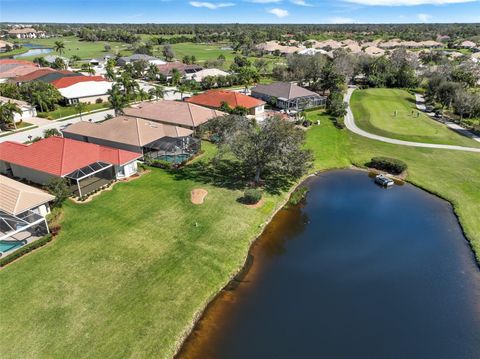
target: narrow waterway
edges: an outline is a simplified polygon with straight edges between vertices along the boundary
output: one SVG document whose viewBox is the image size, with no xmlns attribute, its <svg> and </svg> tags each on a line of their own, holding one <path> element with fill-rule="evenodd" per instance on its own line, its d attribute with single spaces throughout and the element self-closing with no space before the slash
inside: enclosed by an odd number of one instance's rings
<svg viewBox="0 0 480 359">
<path fill-rule="evenodd" d="M 305 206 L 280 211 L 251 250 L 253 264 L 236 287 L 225 291 L 212 303 L 179 354 L 179 358 L 276 358 L 423 358 L 480 358 L 480 272 L 449 204 L 411 185 L 398 186 L 388 189 L 380 188 L 363 172 L 343 170 L 325 173 L 308 180 L 310 189 Z"/>
</svg>

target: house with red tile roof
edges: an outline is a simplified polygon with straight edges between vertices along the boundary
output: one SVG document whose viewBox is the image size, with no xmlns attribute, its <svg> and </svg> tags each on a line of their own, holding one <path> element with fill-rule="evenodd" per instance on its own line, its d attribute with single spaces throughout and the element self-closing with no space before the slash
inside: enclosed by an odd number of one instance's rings
<svg viewBox="0 0 480 359">
<path fill-rule="evenodd" d="M 22 60 L 8 59 L 0 60 L 0 83 L 5 82 L 38 70 L 38 66 L 32 62 Z"/>
<path fill-rule="evenodd" d="M 108 92 L 112 87 L 113 83 L 107 80 L 102 76 L 87 76 L 80 75 L 76 76 L 69 76 L 56 79 L 50 83 L 57 88 L 68 104 L 75 104 L 80 102 L 87 103 L 94 103 L 99 100 L 105 101 L 108 100 Z"/>
<path fill-rule="evenodd" d="M 80 197 L 92 192 L 113 180 L 129 177 L 137 172 L 137 160 L 142 156 L 138 153 L 59 137 L 53 136 L 28 145 L 9 141 L 0 143 L 0 173 L 12 177 L 21 178 L 40 185 L 45 185 L 55 178 L 65 178 L 69 184 L 72 195 Z"/>
<path fill-rule="evenodd" d="M 248 114 L 254 116 L 263 116 L 265 103 L 264 101 L 248 96 L 239 92 L 223 90 L 212 90 L 190 97 L 185 101 L 210 108 L 219 109 L 224 103 L 228 105 L 230 109 L 241 107 L 248 109 Z"/>
</svg>

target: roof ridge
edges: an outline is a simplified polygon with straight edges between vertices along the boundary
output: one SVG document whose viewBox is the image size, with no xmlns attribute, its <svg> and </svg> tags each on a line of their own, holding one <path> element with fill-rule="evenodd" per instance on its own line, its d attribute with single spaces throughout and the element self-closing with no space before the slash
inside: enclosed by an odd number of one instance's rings
<svg viewBox="0 0 480 359">
<path fill-rule="evenodd" d="M 142 142 L 140 136 L 139 122 L 139 118 L 137 117 L 135 117 L 136 123 L 137 137 L 138 141 L 138 145 L 141 146 L 142 146 Z"/>
<path fill-rule="evenodd" d="M 192 104 L 191 103 L 187 103 L 188 111 L 189 109 L 190 116 L 192 123 L 192 124 L 195 128 L 195 123 L 193 113 L 191 107 Z"/>
<path fill-rule="evenodd" d="M 292 95 L 293 83 L 289 83 L 289 86 L 288 99 L 290 99 Z"/>
<path fill-rule="evenodd" d="M 63 173 L 64 158 L 65 154 L 65 147 L 67 142 L 68 141 L 64 140 L 62 142 L 62 152 L 61 156 L 60 171 L 62 175 Z M 54 137 L 56 137 L 55 135 Z"/>
</svg>

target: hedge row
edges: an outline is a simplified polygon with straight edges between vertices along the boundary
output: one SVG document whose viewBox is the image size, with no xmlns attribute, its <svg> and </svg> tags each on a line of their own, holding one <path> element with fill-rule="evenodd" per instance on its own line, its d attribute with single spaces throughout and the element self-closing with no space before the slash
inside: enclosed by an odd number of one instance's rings
<svg viewBox="0 0 480 359">
<path fill-rule="evenodd" d="M 41 238 L 22 247 L 16 251 L 9 255 L 3 258 L 0 258 L 0 267 L 4 267 L 6 265 L 28 253 L 34 250 L 43 246 L 48 243 L 52 240 L 52 236 L 53 235 L 49 234 Z"/>
<path fill-rule="evenodd" d="M 400 160 L 394 158 L 384 157 L 373 157 L 367 165 L 369 167 L 388 172 L 396 175 L 400 174 L 405 171 L 408 167 L 406 163 Z"/>
</svg>

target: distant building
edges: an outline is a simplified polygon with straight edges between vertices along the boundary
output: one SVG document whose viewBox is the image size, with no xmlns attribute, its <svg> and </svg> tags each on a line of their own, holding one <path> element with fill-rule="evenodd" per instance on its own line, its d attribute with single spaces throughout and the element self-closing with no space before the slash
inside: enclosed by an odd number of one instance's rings
<svg viewBox="0 0 480 359">
<path fill-rule="evenodd" d="M 35 29 L 31 28 L 17 28 L 8 31 L 8 35 L 11 37 L 21 39 L 27 39 L 44 38 L 45 36 L 45 32 L 43 31 L 36 31 Z"/>
<path fill-rule="evenodd" d="M 214 68 L 210 68 L 206 69 L 203 69 L 196 72 L 190 74 L 186 74 L 186 78 L 189 79 L 193 80 L 197 82 L 201 82 L 204 78 L 209 76 L 213 77 L 218 76 L 227 76 L 230 74 L 227 72 Z"/>
<path fill-rule="evenodd" d="M 148 62 L 149 64 L 160 65 L 166 64 L 166 62 L 162 60 L 152 56 L 143 54 L 136 54 L 129 56 L 121 57 L 117 60 L 117 64 L 120 66 L 125 66 L 126 64 L 130 64 L 142 60 Z"/>
<path fill-rule="evenodd" d="M 326 104 L 326 97 L 320 95 L 316 93 L 301 87 L 295 84 L 286 82 L 277 82 L 272 84 L 264 85 L 260 84 L 251 89 L 251 96 L 269 103 L 274 103 L 275 106 L 281 109 L 298 111 L 314 107 L 323 106 Z"/>
<path fill-rule="evenodd" d="M 9 81 L 13 81 L 19 77 L 38 70 L 38 65 L 34 63 L 29 61 L 10 59 L 0 59 L 0 83 Z"/>
<path fill-rule="evenodd" d="M 178 61 L 174 61 L 176 62 L 169 62 L 161 65 L 157 65 L 157 67 L 159 71 L 159 73 L 167 77 L 167 78 L 171 77 L 172 73 L 174 69 L 178 71 L 181 75 L 182 76 L 186 76 L 191 75 L 199 71 L 203 70 L 203 67 L 193 64 L 188 65 Z"/>
<path fill-rule="evenodd" d="M 14 48 L 14 44 L 3 40 L 0 40 L 0 53 L 2 53 L 8 51 L 9 51 Z"/>
</svg>

